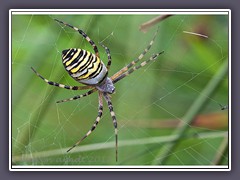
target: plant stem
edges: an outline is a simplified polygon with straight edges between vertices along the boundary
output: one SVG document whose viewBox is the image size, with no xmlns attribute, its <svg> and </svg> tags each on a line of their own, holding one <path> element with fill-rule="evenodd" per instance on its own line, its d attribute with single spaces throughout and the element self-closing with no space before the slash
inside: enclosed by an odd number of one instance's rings
<svg viewBox="0 0 240 180">
<path fill-rule="evenodd" d="M 213 161 L 212 160 L 212 165 L 219 165 L 223 162 L 226 157 L 226 154 L 228 150 L 228 137 L 225 137 L 222 142 Z"/>
<path fill-rule="evenodd" d="M 209 99 L 209 98 L 214 91 L 221 82 L 228 70 L 228 62 L 226 59 L 218 71 L 206 86 L 205 88 L 192 105 L 183 117 L 180 125 L 178 129 L 175 130 L 173 134 L 176 134 L 176 141 L 180 140 L 183 136 L 187 129 L 191 127 L 190 125 L 194 119 L 194 118 L 199 112 L 203 106 Z M 178 143 L 172 142 L 166 145 L 163 150 L 159 152 L 159 153 L 156 157 L 153 162 L 153 164 L 159 164 L 161 165 L 166 163 L 169 157 L 169 154 L 174 151 L 173 150 L 177 144 Z"/>
<path fill-rule="evenodd" d="M 61 148 L 63 149 L 59 149 L 44 151 L 38 152 L 13 156 L 12 161 L 16 163 L 19 162 L 27 162 L 36 161 L 40 159 L 49 157 L 58 156 L 60 155 L 65 156 L 69 154 L 65 152 L 70 148 Z M 155 143 L 159 144 L 173 141 L 176 139 L 176 135 L 169 135 L 171 136 L 166 136 L 154 137 L 138 139 L 120 141 L 119 143 L 119 147 L 134 146 L 138 145 L 155 144 Z M 115 142 L 104 142 L 102 143 L 98 143 L 86 145 L 82 145 L 75 148 L 72 152 L 72 153 L 76 153 L 83 152 L 100 150 L 104 149 L 115 148 Z M 201 139 L 204 138 L 214 138 L 225 137 L 229 134 L 225 131 L 218 132 L 220 131 L 217 132 L 201 133 L 198 134 L 197 138 Z M 183 138 L 190 138 L 194 137 L 195 139 L 195 135 L 190 135 Z"/>
</svg>

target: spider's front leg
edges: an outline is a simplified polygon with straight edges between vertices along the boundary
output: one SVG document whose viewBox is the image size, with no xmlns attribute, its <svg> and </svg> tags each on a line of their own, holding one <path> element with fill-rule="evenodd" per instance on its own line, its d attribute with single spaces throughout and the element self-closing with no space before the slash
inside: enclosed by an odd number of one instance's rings
<svg viewBox="0 0 240 180">
<path fill-rule="evenodd" d="M 156 60 L 157 57 L 163 53 L 165 52 L 163 50 L 162 52 L 155 54 L 152 55 L 148 60 L 144 61 L 138 65 L 136 66 L 134 66 L 126 71 L 126 72 L 123 73 L 118 75 L 118 76 L 113 75 L 111 78 L 113 83 L 114 84 L 119 81 L 125 77 L 129 75 L 140 68 L 144 67 L 146 65 L 152 61 Z"/>
<path fill-rule="evenodd" d="M 116 79 L 118 77 L 122 74 L 129 70 L 129 69 L 141 60 L 150 49 L 152 46 L 156 38 L 156 36 L 159 30 L 159 26 L 158 28 L 154 35 L 152 40 L 151 40 L 149 44 L 144 50 L 136 59 L 131 62 L 126 66 L 121 69 L 111 77 L 112 80 Z"/>
<path fill-rule="evenodd" d="M 103 93 L 99 91 L 99 101 L 98 114 L 96 119 L 93 125 L 92 124 L 92 128 L 78 141 L 69 149 L 66 151 L 68 152 L 72 150 L 72 149 L 78 145 L 93 132 L 101 119 L 103 110 L 102 94 Z"/>
<path fill-rule="evenodd" d="M 114 112 L 112 103 L 110 97 L 108 93 L 103 93 L 103 95 L 108 105 L 108 107 L 110 111 L 111 116 L 113 121 L 114 129 L 115 127 L 115 141 L 116 157 L 116 162 L 118 159 L 118 133 L 117 124 L 117 120 Z"/>
<path fill-rule="evenodd" d="M 80 99 L 80 98 L 88 96 L 97 91 L 97 89 L 93 89 L 83 94 L 74 96 L 74 97 L 62 100 L 57 101 L 56 103 L 61 103 L 70 101 Z"/>
</svg>

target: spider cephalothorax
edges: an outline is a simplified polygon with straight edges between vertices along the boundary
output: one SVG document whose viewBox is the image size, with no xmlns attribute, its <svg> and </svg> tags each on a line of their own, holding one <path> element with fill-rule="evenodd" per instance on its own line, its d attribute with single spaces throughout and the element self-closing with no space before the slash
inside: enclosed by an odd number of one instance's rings
<svg viewBox="0 0 240 180">
<path fill-rule="evenodd" d="M 87 136 L 89 136 L 96 127 L 100 120 L 102 115 L 103 107 L 102 96 L 106 100 L 113 122 L 115 130 L 115 137 L 116 159 L 117 162 L 118 137 L 117 122 L 110 96 L 115 90 L 114 84 L 120 80 L 127 76 L 136 70 L 144 66 L 150 62 L 156 59 L 163 51 L 159 53 L 152 55 L 148 60 L 144 61 L 138 65 L 134 65 L 141 60 L 151 47 L 155 39 L 158 30 L 155 34 L 152 40 L 144 51 L 140 54 L 138 58 L 134 60 L 126 66 L 121 69 L 111 77 L 108 77 L 108 72 L 110 68 L 111 64 L 111 58 L 110 51 L 107 47 L 102 44 L 101 45 L 105 50 L 108 57 L 108 62 L 106 67 L 100 58 L 97 46 L 95 44 L 83 31 L 71 25 L 56 19 L 54 20 L 59 23 L 69 27 L 77 31 L 90 43 L 94 50 L 95 54 L 85 50 L 76 48 L 67 49 L 62 51 L 62 61 L 65 68 L 71 77 L 80 83 L 84 84 L 86 86 L 71 86 L 57 83 L 46 79 L 42 76 L 33 68 L 32 69 L 37 75 L 47 83 L 58 87 L 67 89 L 72 90 L 81 90 L 90 89 L 89 91 L 83 94 L 75 96 L 71 98 L 57 101 L 57 103 L 65 102 L 78 99 L 89 95 L 97 91 L 98 91 L 99 99 L 98 115 L 91 129 L 78 141 L 68 150 L 68 152 L 83 141 Z"/>
</svg>

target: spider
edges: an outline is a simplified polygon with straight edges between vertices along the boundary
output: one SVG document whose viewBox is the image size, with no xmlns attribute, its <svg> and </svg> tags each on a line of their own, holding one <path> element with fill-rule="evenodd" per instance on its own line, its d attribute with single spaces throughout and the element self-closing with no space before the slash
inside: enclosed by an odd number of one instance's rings
<svg viewBox="0 0 240 180">
<path fill-rule="evenodd" d="M 66 151 L 68 152 L 71 151 L 74 147 L 78 146 L 82 141 L 92 133 L 98 124 L 102 116 L 103 108 L 103 98 L 104 98 L 108 106 L 112 119 L 115 131 L 115 148 L 116 162 L 118 159 L 118 137 L 117 120 L 114 112 L 110 94 L 114 94 L 115 90 L 114 84 L 132 73 L 136 70 L 144 66 L 150 62 L 156 60 L 157 57 L 165 51 L 152 55 L 148 60 L 142 62 L 138 65 L 136 65 L 144 56 L 149 50 L 153 44 L 157 34 L 158 29 L 147 47 L 137 58 L 121 69 L 111 77 L 108 77 L 108 72 L 110 69 L 112 60 L 109 48 L 108 48 L 101 43 L 100 44 L 105 50 L 108 60 L 106 67 L 100 58 L 98 49 L 96 45 L 87 35 L 87 34 L 80 29 L 77 28 L 60 20 L 54 19 L 58 23 L 71 28 L 78 32 L 88 41 L 94 50 L 95 54 L 85 50 L 77 48 L 72 48 L 62 51 L 62 62 L 66 70 L 72 78 L 81 83 L 85 86 L 71 86 L 57 83 L 49 80 L 45 78 L 41 75 L 32 67 L 31 68 L 35 74 L 47 83 L 51 85 L 70 90 L 82 90 L 91 89 L 83 94 L 75 96 L 71 98 L 58 101 L 56 102 L 59 103 L 75 100 L 85 97 L 95 92 L 98 92 L 98 114 L 94 123 L 89 131 L 79 140 L 70 148 Z"/>
</svg>

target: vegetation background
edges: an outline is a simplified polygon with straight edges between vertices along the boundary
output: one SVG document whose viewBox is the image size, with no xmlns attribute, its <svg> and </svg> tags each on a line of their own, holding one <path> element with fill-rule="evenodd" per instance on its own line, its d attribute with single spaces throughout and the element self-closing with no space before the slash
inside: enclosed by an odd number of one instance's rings
<svg viewBox="0 0 240 180">
<path fill-rule="evenodd" d="M 11 21 L 12 29 L 11 65 L 12 75 L 12 163 L 18 165 L 175 165 L 179 166 L 188 165 L 228 165 L 228 109 L 223 106 L 228 105 L 229 84 L 227 71 L 228 53 L 228 38 L 229 24 L 227 15 L 174 15 L 160 22 L 145 33 L 139 30 L 140 25 L 156 17 L 158 15 L 12 15 Z M 113 74 L 137 57 L 148 45 L 159 25 L 159 31 L 155 42 L 150 51 L 142 60 L 146 60 L 154 53 L 165 51 L 156 61 L 135 72 L 130 76 L 116 84 L 116 93 L 112 95 L 112 101 L 117 118 L 119 131 L 119 161 L 115 162 L 114 130 L 110 114 L 105 102 L 103 118 L 94 132 L 77 147 L 69 153 L 65 151 L 70 147 L 89 130 L 96 118 L 98 104 L 97 93 L 79 100 L 60 104 L 56 104 L 57 100 L 65 99 L 82 93 L 85 91 L 71 91 L 47 85 L 31 71 L 31 66 L 46 78 L 63 84 L 78 85 L 67 73 L 64 69 L 61 60 L 61 51 L 70 48 L 81 48 L 93 52 L 91 46 L 76 31 L 55 22 L 54 18 L 64 21 L 85 31 L 88 35 L 98 46 L 102 60 L 106 63 L 107 57 L 102 47 L 97 43 L 101 42 L 111 49 L 112 65 L 109 74 Z M 205 35 L 209 38 L 187 33 L 185 32 L 193 32 Z"/>
</svg>

